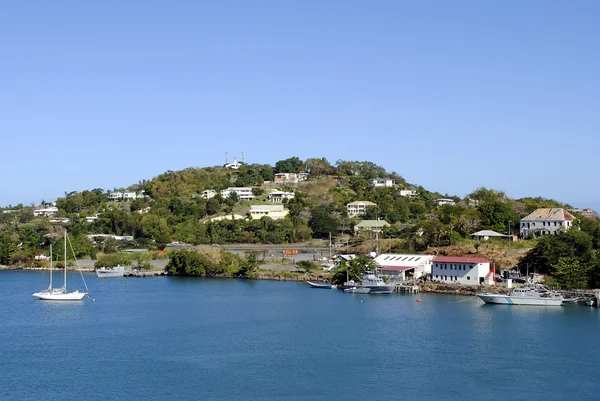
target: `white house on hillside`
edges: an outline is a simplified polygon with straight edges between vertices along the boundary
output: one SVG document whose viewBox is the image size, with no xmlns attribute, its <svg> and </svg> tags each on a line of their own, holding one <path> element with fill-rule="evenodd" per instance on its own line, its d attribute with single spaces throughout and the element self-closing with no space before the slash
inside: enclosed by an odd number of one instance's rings
<svg viewBox="0 0 600 401">
<path fill-rule="evenodd" d="M 436 199 L 437 204 L 441 206 L 442 205 L 455 205 L 455 201 L 453 199 L 447 198 L 438 198 L 440 199 Z"/>
<path fill-rule="evenodd" d="M 269 201 L 275 203 L 282 203 L 284 199 L 290 200 L 288 199 L 292 199 L 296 196 L 294 192 L 274 191 L 268 195 L 268 197 Z"/>
<path fill-rule="evenodd" d="M 370 180 L 371 185 L 374 187 L 392 187 L 394 186 L 394 182 L 392 179 L 388 178 L 375 178 Z"/>
<path fill-rule="evenodd" d="M 494 272 L 490 268 L 490 260 L 482 257 L 466 257 L 444 256 L 438 256 L 433 259 L 432 276 L 432 280 L 437 281 L 470 285 L 477 285 L 484 284 L 493 285 L 493 278 Z"/>
<path fill-rule="evenodd" d="M 57 207 L 52 206 L 50 207 L 36 209 L 33 211 L 33 215 L 36 216 L 42 216 L 51 217 L 55 215 L 58 211 Z"/>
<path fill-rule="evenodd" d="M 554 234 L 560 230 L 565 231 L 572 227 L 574 216 L 562 208 L 540 208 L 520 220 L 520 233 L 521 237 L 528 237 L 529 235 L 540 236 L 551 234 Z"/>
<path fill-rule="evenodd" d="M 347 208 L 348 216 L 351 217 L 355 217 L 364 215 L 366 213 L 366 209 L 369 207 L 378 206 L 374 203 L 369 201 L 356 201 L 348 204 L 347 203 Z"/>
<path fill-rule="evenodd" d="M 217 191 L 213 189 L 209 189 L 201 192 L 200 196 L 204 199 L 210 199 L 217 195 Z"/>
<path fill-rule="evenodd" d="M 403 281 L 406 279 L 406 273 L 408 273 L 415 278 L 419 278 L 424 274 L 431 274 L 432 270 L 432 261 L 435 257 L 432 255 L 421 255 L 399 254 L 381 254 L 374 259 L 375 261 L 380 267 L 382 274 L 391 276 L 398 280 Z"/>
<path fill-rule="evenodd" d="M 220 191 L 223 198 L 228 198 L 231 194 L 235 192 L 240 200 L 250 200 L 254 198 L 255 197 L 253 193 L 252 192 L 252 188 L 246 187 L 231 187 Z"/>
<path fill-rule="evenodd" d="M 410 198 L 416 198 L 418 197 L 418 193 L 414 190 L 402 190 L 398 191 L 398 193 L 400 196 L 404 196 Z"/>
</svg>

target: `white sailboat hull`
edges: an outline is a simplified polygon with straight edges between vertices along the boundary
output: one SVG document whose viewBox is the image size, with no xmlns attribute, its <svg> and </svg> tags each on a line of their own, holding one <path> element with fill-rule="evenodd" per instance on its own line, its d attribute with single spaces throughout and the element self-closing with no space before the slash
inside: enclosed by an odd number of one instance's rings
<svg viewBox="0 0 600 401">
<path fill-rule="evenodd" d="M 517 297 L 508 295 L 494 294 L 480 294 L 478 297 L 488 304 L 520 305 L 547 306 L 562 306 L 563 302 L 562 298 L 545 298 L 523 297 Z"/>
<path fill-rule="evenodd" d="M 82 299 L 87 293 L 78 291 L 70 292 L 65 293 L 64 291 L 56 290 L 51 290 L 49 291 L 42 291 L 32 294 L 34 298 L 35 297 L 41 300 L 62 301 L 78 301 Z"/>
</svg>

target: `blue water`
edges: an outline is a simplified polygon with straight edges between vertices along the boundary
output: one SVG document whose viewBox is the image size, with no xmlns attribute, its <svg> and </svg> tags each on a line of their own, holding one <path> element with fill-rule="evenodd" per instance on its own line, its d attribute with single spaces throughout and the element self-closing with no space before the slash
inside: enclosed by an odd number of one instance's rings
<svg viewBox="0 0 600 401">
<path fill-rule="evenodd" d="M 85 276 L 96 302 L 64 303 L 37 301 L 30 294 L 46 285 L 44 273 L 0 271 L 0 317 L 0 400 L 291 400 L 566 400 L 600 400 L 600 382 L 597 369 L 600 358 L 600 315 L 597 309 L 579 306 L 553 308 L 484 305 L 476 298 L 420 294 L 420 304 L 415 296 L 345 294 L 337 290 L 313 289 L 302 283 L 172 278 L 168 277 L 146 278 L 98 279 L 92 275 Z M 74 274 L 69 282 L 81 289 L 81 280 Z"/>
</svg>

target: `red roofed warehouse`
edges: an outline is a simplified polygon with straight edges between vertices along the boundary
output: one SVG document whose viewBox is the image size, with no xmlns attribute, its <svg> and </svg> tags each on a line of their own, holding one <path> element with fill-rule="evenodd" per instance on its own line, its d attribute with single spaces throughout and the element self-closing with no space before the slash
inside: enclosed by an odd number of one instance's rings
<svg viewBox="0 0 600 401">
<path fill-rule="evenodd" d="M 493 284 L 493 271 L 490 270 L 490 260 L 482 257 L 467 257 L 445 256 L 438 256 L 433 259 L 432 276 L 432 280 L 442 282 L 464 284 L 468 285 Z"/>
</svg>

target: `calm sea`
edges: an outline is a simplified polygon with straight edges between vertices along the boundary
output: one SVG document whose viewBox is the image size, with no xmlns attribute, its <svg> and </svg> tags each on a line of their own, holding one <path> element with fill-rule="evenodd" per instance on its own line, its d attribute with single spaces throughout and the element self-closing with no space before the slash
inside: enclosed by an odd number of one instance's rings
<svg viewBox="0 0 600 401">
<path fill-rule="evenodd" d="M 550 307 L 485 306 L 476 298 L 421 294 L 419 303 L 416 296 L 356 295 L 333 290 L 313 289 L 302 283 L 172 278 L 168 277 L 144 278 L 98 279 L 93 275 L 85 276 L 95 302 L 57 303 L 34 300 L 30 294 L 48 285 L 44 272 L 0 272 L 0 317 L 0 400 L 318 400 L 600 400 L 600 311 L 584 306 Z M 68 280 L 75 287 L 83 288 L 77 274 Z"/>
</svg>

